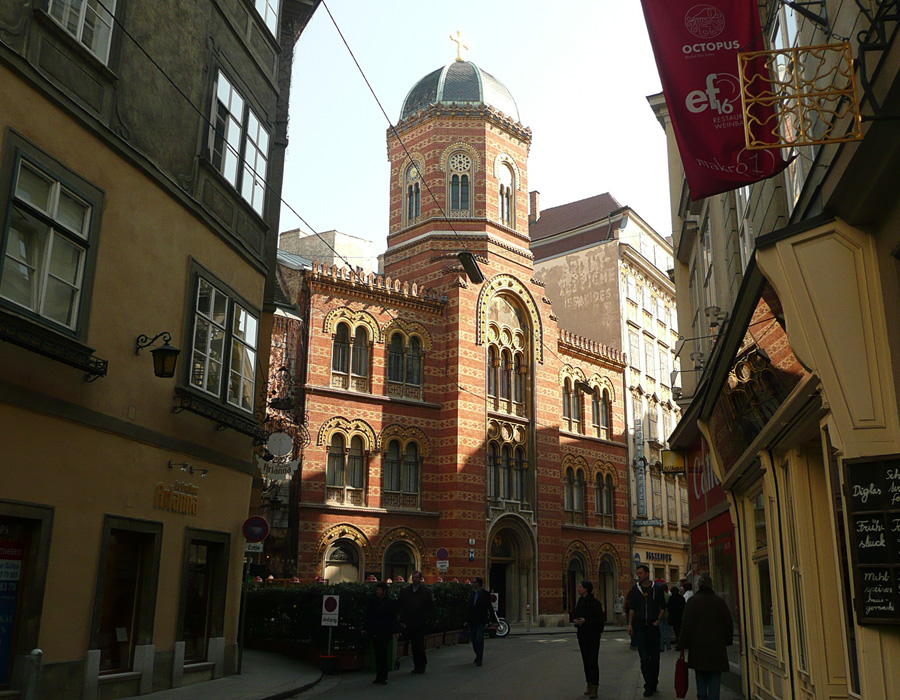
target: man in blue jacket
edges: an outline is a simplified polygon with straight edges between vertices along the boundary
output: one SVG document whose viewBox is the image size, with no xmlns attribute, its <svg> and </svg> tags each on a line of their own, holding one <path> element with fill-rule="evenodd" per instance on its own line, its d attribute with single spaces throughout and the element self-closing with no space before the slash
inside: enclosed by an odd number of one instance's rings
<svg viewBox="0 0 900 700">
<path fill-rule="evenodd" d="M 660 659 L 660 622 L 666 610 L 666 602 L 662 587 L 654 585 L 650 577 L 649 567 L 643 563 L 637 566 L 638 585 L 629 592 L 629 621 L 628 632 L 639 651 L 641 662 L 641 669 L 644 680 L 644 697 L 650 697 L 657 691 Z"/>
</svg>

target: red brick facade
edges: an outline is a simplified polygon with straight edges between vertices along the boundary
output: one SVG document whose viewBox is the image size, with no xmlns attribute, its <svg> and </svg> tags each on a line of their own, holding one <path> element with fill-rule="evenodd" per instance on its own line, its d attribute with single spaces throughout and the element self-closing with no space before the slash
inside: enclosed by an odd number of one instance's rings
<svg viewBox="0 0 900 700">
<path fill-rule="evenodd" d="M 383 276 L 364 275 L 344 269 L 281 270 L 284 285 L 308 316 L 308 362 L 295 370 L 304 387 L 309 445 L 303 449 L 300 483 L 297 573 L 300 579 L 390 577 L 421 568 L 428 581 L 482 577 L 501 594 L 501 609 L 510 620 L 523 619 L 529 604 L 535 616 L 561 615 L 571 600 L 572 581 L 583 576 L 595 582 L 603 570 L 600 592 L 606 603 L 630 585 L 629 501 L 625 443 L 623 358 L 619 352 L 560 330 L 542 286 L 534 280 L 528 233 L 527 162 L 531 131 L 488 106 L 461 108 L 433 105 L 399 123 L 396 136 L 389 132 L 391 226 Z M 463 248 L 475 253 L 486 279 L 481 285 L 469 280 L 455 256 Z M 563 385 L 581 402 L 582 426 L 562 421 Z M 609 399 L 609 429 L 596 425 L 589 389 Z M 468 176 L 468 207 L 450 181 L 457 170 Z M 598 499 L 598 485 L 613 484 L 612 496 Z M 413 183 L 419 184 L 420 201 L 410 204 Z M 508 180 L 506 215 L 500 186 Z M 407 151 L 419 168 L 410 175 Z M 447 565 L 439 563 L 439 550 L 446 550 Z"/>
</svg>

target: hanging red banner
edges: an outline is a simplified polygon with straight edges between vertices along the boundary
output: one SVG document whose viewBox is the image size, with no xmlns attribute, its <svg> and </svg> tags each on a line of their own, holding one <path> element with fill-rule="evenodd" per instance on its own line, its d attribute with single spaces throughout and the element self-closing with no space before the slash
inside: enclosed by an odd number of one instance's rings
<svg viewBox="0 0 900 700">
<path fill-rule="evenodd" d="M 765 46 L 761 30 L 757 0 L 710 0 L 701 4 L 694 0 L 642 0 L 643 9 L 664 93 L 692 199 L 696 200 L 743 186 L 775 175 L 787 166 L 778 150 L 749 150 L 745 147 L 744 126 L 738 75 L 738 52 L 763 50 Z M 777 131 L 776 120 L 772 118 L 773 129 Z"/>
</svg>

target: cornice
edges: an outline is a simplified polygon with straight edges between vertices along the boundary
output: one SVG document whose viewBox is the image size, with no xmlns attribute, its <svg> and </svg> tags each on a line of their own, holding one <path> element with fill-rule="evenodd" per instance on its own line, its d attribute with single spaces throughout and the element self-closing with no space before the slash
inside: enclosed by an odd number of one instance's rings
<svg viewBox="0 0 900 700">
<path fill-rule="evenodd" d="M 532 132 L 530 128 L 511 118 L 504 113 L 489 105 L 481 104 L 474 106 L 467 104 L 454 103 L 446 104 L 433 103 L 398 122 L 395 128 L 397 133 L 401 133 L 433 119 L 448 118 L 460 118 L 481 119 L 501 128 L 510 135 L 530 146 L 532 139 Z M 388 127 L 387 132 L 388 139 L 395 138 L 394 129 Z"/>
<path fill-rule="evenodd" d="M 626 365 L 623 353 L 616 349 L 558 328 L 558 349 L 571 355 L 594 361 L 600 361 L 624 369 Z"/>
<path fill-rule="evenodd" d="M 382 303 L 389 302 L 390 306 L 409 308 L 441 314 L 446 304 L 446 296 L 436 291 L 418 287 L 415 283 L 411 284 L 389 276 L 369 274 L 362 276 L 345 267 L 339 269 L 335 266 L 328 268 L 315 261 L 311 270 L 303 272 L 311 289 L 315 288 L 338 292 L 344 295 L 350 294 L 367 299 L 374 299 Z"/>
<path fill-rule="evenodd" d="M 389 247 L 385 253 L 385 260 L 403 252 L 427 240 L 432 241 L 456 241 L 468 239 L 474 241 L 483 241 L 501 248 L 530 261 L 534 260 L 532 252 L 526 248 L 520 248 L 496 238 L 485 232 L 462 232 L 458 234 L 443 232 L 426 233 L 396 247 Z"/>
</svg>

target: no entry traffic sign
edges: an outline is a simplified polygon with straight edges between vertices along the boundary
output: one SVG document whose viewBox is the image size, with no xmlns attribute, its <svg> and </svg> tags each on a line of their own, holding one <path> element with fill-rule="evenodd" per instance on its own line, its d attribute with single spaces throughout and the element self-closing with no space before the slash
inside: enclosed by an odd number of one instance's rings
<svg viewBox="0 0 900 700">
<path fill-rule="evenodd" d="M 322 617 L 321 626 L 338 626 L 339 610 L 339 595 L 324 594 L 323 596 L 322 613 Z"/>
</svg>

